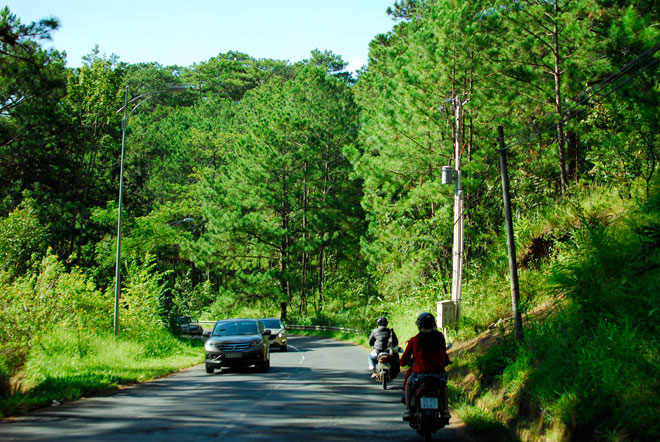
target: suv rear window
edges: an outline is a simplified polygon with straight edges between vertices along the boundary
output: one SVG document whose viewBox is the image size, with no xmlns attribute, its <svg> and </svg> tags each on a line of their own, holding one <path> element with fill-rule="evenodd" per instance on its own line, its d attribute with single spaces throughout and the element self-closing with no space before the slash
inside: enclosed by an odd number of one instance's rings
<svg viewBox="0 0 660 442">
<path fill-rule="evenodd" d="M 264 327 L 264 328 L 273 329 L 279 329 L 283 328 L 280 320 L 278 319 L 262 319 L 261 322 Z"/>
</svg>

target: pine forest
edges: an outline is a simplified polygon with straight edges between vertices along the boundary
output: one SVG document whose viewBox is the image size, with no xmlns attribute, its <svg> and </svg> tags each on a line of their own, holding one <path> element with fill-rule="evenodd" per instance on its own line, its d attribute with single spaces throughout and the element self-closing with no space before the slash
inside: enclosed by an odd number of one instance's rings
<svg viewBox="0 0 660 442">
<path fill-rule="evenodd" d="M 413 336 L 416 315 L 452 298 L 456 183 L 443 184 L 443 169 L 460 173 L 462 228 L 462 299 L 459 321 L 445 332 L 457 346 L 450 376 L 450 397 L 473 434 L 507 440 L 658 440 L 660 436 L 660 177 L 660 9 L 654 0 L 400 0 L 388 9 L 393 28 L 370 41 L 368 64 L 354 74 L 332 49 L 313 49 L 302 62 L 256 58 L 234 50 L 188 66 L 165 66 L 146 60 L 132 65 L 92 49 L 79 68 L 68 68 L 65 54 L 44 44 L 60 25 L 55 17 L 27 24 L 5 7 L 0 13 L 0 398 L 2 414 L 12 415 L 22 404 L 49 401 L 43 382 L 56 376 L 42 360 L 62 356 L 61 346 L 82 361 L 96 351 L 80 334 L 91 334 L 106 343 L 139 342 L 146 355 L 195 354 L 182 365 L 199 363 L 200 348 L 183 350 L 174 319 L 184 315 L 210 321 L 233 316 L 282 317 L 290 324 L 339 326 L 369 332 L 378 317 L 386 314 L 404 338 Z M 506 154 L 519 281 L 522 336 L 512 333 L 511 283 L 503 201 L 501 156 Z M 460 350 L 461 345 L 488 331 L 500 331 L 496 342 L 477 351 Z M 65 395 L 73 397 L 122 382 L 118 375 Z"/>
</svg>

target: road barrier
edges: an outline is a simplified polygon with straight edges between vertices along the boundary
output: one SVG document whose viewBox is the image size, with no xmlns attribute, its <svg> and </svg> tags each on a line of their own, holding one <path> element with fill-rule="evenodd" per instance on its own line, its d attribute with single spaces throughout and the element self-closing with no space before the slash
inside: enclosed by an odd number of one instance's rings
<svg viewBox="0 0 660 442">
<path fill-rule="evenodd" d="M 286 325 L 286 330 L 299 330 L 322 331 L 335 331 L 355 333 L 365 333 L 361 330 L 349 328 L 328 326 L 321 326 L 315 325 L 317 326 L 303 325 Z"/>
<path fill-rule="evenodd" d="M 329 326 L 315 325 L 295 325 L 289 324 L 284 327 L 288 330 L 298 330 L 321 331 L 335 331 L 353 333 L 360 334 L 365 332 L 357 329 L 350 328 Z M 204 330 L 211 330 L 216 321 L 198 321 L 197 323 L 201 325 Z"/>
</svg>

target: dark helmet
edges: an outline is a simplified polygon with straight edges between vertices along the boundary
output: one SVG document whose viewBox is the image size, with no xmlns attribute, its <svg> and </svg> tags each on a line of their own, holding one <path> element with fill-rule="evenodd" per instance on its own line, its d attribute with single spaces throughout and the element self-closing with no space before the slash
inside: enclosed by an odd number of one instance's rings
<svg viewBox="0 0 660 442">
<path fill-rule="evenodd" d="M 416 323 L 417 327 L 421 330 L 423 329 L 427 330 L 431 330 L 436 328 L 436 322 L 434 317 L 431 313 L 423 312 L 418 317 Z"/>
<path fill-rule="evenodd" d="M 381 317 L 377 320 L 377 324 L 380 326 L 382 326 L 386 327 L 388 325 L 388 321 L 387 318 L 383 317 Z"/>
</svg>

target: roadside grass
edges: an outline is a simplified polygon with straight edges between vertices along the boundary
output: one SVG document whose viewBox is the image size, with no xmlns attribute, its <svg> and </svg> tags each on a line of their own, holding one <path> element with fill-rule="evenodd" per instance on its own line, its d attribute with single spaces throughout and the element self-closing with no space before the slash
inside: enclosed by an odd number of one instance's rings
<svg viewBox="0 0 660 442">
<path fill-rule="evenodd" d="M 161 377 L 187 367 L 203 362 L 203 345 L 201 341 L 174 337 L 165 330 L 152 331 L 139 338 L 127 336 L 118 338 L 108 333 L 89 333 L 82 341 L 78 332 L 68 329 L 59 329 L 50 334 L 35 338 L 23 375 L 15 385 L 15 394 L 0 400 L 0 418 L 23 413 L 37 407 L 46 406 L 59 402 L 75 400 L 86 396 Z"/>
<path fill-rule="evenodd" d="M 562 218 L 571 225 L 556 227 L 570 233 L 556 249 L 551 257 L 521 271 L 521 281 L 533 281 L 539 292 L 528 304 L 537 306 L 546 302 L 547 311 L 541 315 L 524 317 L 524 338 L 517 343 L 511 336 L 509 323 L 500 324 L 501 334 L 487 345 L 475 346 L 455 359 L 450 377 L 454 383 L 452 401 L 471 433 L 483 440 L 543 440 L 552 441 L 575 440 L 660 440 L 660 401 L 658 387 L 660 383 L 660 323 L 657 319 L 660 300 L 660 196 L 652 197 L 646 204 L 638 202 L 638 209 L 626 212 L 621 206 L 633 207 L 635 202 L 624 202 L 612 195 L 595 195 L 589 210 L 576 210 L 575 216 Z M 478 317 L 467 309 L 466 316 Z"/>
</svg>

